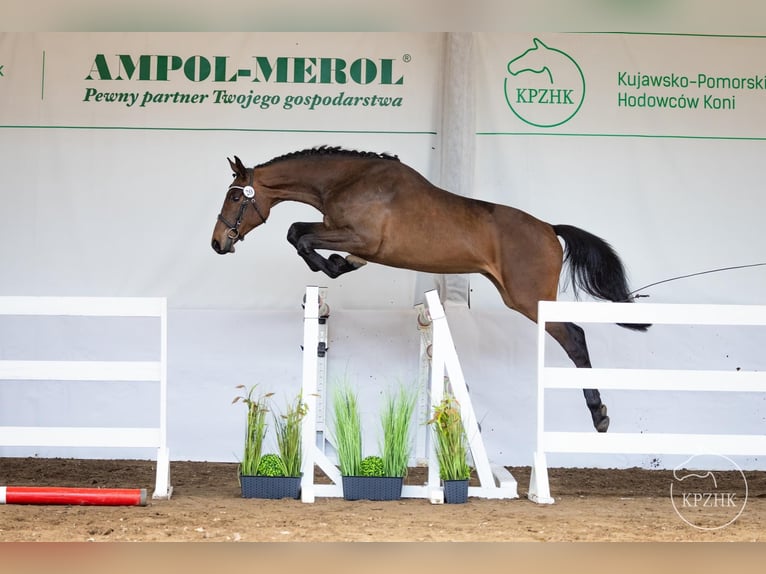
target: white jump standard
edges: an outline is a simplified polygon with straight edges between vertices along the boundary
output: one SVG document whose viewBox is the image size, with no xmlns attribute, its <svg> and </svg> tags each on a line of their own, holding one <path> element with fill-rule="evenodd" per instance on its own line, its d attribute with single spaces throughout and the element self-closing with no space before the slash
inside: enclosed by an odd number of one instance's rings
<svg viewBox="0 0 766 574">
<path fill-rule="evenodd" d="M 96 381 L 157 382 L 156 404 L 158 422 L 156 427 L 119 427 L 69 426 L 63 427 L 19 426 L 0 426 L 0 445 L 15 446 L 142 448 L 156 449 L 157 461 L 155 489 L 153 499 L 169 499 L 172 493 L 169 479 L 170 469 L 169 450 L 167 444 L 167 303 L 165 298 L 17 297 L 0 297 L 0 315 L 92 317 L 143 318 L 158 319 L 157 342 L 159 346 L 158 361 L 32 361 L 0 360 L 0 380 L 59 381 L 63 384 L 73 381 Z"/>
<path fill-rule="evenodd" d="M 443 308 L 435 291 L 426 292 L 427 313 L 430 320 L 430 325 L 419 316 L 420 331 L 430 330 L 432 355 L 429 380 L 430 398 L 426 403 L 427 412 L 422 414 L 427 417 L 442 400 L 446 373 L 453 393 L 461 406 L 461 414 L 468 438 L 471 454 L 481 486 L 469 487 L 469 496 L 499 499 L 518 498 L 516 481 L 504 467 L 491 467 L 487 456 Z M 323 432 L 318 433 L 317 413 L 324 412 L 325 391 L 320 392 L 318 382 L 324 379 L 326 366 L 324 354 L 327 348 L 327 340 L 319 340 L 328 333 L 326 323 L 320 327 L 320 288 L 310 285 L 306 290 L 304 313 L 303 380 L 302 395 L 309 409 L 302 422 L 303 456 L 301 498 L 303 502 L 312 503 L 316 497 L 343 497 L 341 473 L 325 453 Z M 444 499 L 433 441 L 425 441 L 428 445 L 428 482 L 424 485 L 403 485 L 402 498 L 426 498 L 435 503 L 442 503 Z M 333 484 L 314 484 L 314 466 L 319 466 Z M 428 346 L 421 344 L 421 366 Z"/>
</svg>

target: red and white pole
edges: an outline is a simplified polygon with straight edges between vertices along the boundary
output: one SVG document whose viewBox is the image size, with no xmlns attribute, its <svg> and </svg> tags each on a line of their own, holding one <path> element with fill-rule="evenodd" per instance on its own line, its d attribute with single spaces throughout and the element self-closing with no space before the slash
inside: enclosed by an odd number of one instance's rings
<svg viewBox="0 0 766 574">
<path fill-rule="evenodd" d="M 77 488 L 59 487 L 40 487 L 6 486 L 0 488 L 0 504 L 67 505 L 133 506 L 145 506 L 147 502 L 146 489 Z"/>
</svg>

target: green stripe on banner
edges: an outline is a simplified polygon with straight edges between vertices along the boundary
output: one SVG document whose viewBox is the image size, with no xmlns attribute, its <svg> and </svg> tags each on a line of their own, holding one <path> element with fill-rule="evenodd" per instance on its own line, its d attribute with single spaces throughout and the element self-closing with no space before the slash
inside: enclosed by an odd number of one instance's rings
<svg viewBox="0 0 766 574">
<path fill-rule="evenodd" d="M 103 130 L 126 131 L 178 131 L 201 132 L 249 132 L 272 133 L 318 133 L 341 134 L 381 134 L 404 135 L 437 135 L 437 131 L 407 131 L 385 130 L 332 130 L 310 129 L 274 129 L 252 128 L 201 128 L 179 127 L 157 127 L 135 126 L 47 126 L 25 125 L 0 125 L 0 129 L 28 129 L 43 130 L 47 129 L 56 130 Z"/>
<path fill-rule="evenodd" d="M 632 133 L 628 134 L 608 133 L 553 133 L 531 132 L 477 132 L 476 136 L 533 136 L 558 137 L 628 138 L 661 139 L 714 140 L 753 141 L 766 141 L 766 137 L 732 136 L 674 135 L 670 134 L 657 135 L 653 134 L 640 134 Z"/>
</svg>

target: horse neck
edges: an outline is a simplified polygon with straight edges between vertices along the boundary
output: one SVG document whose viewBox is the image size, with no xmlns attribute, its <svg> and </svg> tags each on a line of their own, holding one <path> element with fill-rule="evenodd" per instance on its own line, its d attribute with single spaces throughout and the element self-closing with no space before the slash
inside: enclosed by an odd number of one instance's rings
<svg viewBox="0 0 766 574">
<path fill-rule="evenodd" d="M 317 179 L 314 170 L 307 170 L 302 166 L 293 161 L 285 161 L 257 168 L 255 176 L 260 188 L 271 199 L 272 205 L 284 201 L 294 201 L 310 205 L 321 211 L 322 207 L 322 179 Z"/>
</svg>

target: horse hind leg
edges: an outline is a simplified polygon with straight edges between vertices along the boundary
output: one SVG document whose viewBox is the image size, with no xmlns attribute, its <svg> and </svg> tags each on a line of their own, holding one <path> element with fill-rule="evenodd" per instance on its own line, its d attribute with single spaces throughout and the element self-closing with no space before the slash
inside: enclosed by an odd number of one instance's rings
<svg viewBox="0 0 766 574">
<path fill-rule="evenodd" d="M 574 323 L 568 322 L 564 323 L 546 323 L 546 330 L 563 348 L 577 368 L 590 368 L 591 364 L 583 329 Z M 594 426 L 598 432 L 606 432 L 609 426 L 610 419 L 607 415 L 607 407 L 602 403 L 599 391 L 595 389 L 583 389 L 583 393 L 589 410 L 590 410 Z"/>
<path fill-rule="evenodd" d="M 590 368 L 591 364 L 583 329 L 574 323 L 562 323 L 552 322 L 546 324 L 546 330 L 559 344 L 578 368 Z M 541 299 L 546 300 L 551 300 L 555 298 L 558 276 L 555 272 L 548 275 L 550 285 L 547 292 L 541 292 L 533 297 L 526 297 L 514 300 L 504 282 L 491 273 L 484 274 L 497 288 L 505 304 L 510 308 L 519 312 L 533 321 L 537 323 L 537 301 Z M 598 432 L 606 432 L 609 426 L 609 418 L 607 414 L 607 407 L 602 403 L 599 391 L 595 389 L 583 389 L 587 406 L 591 413 L 594 426 Z"/>
</svg>

